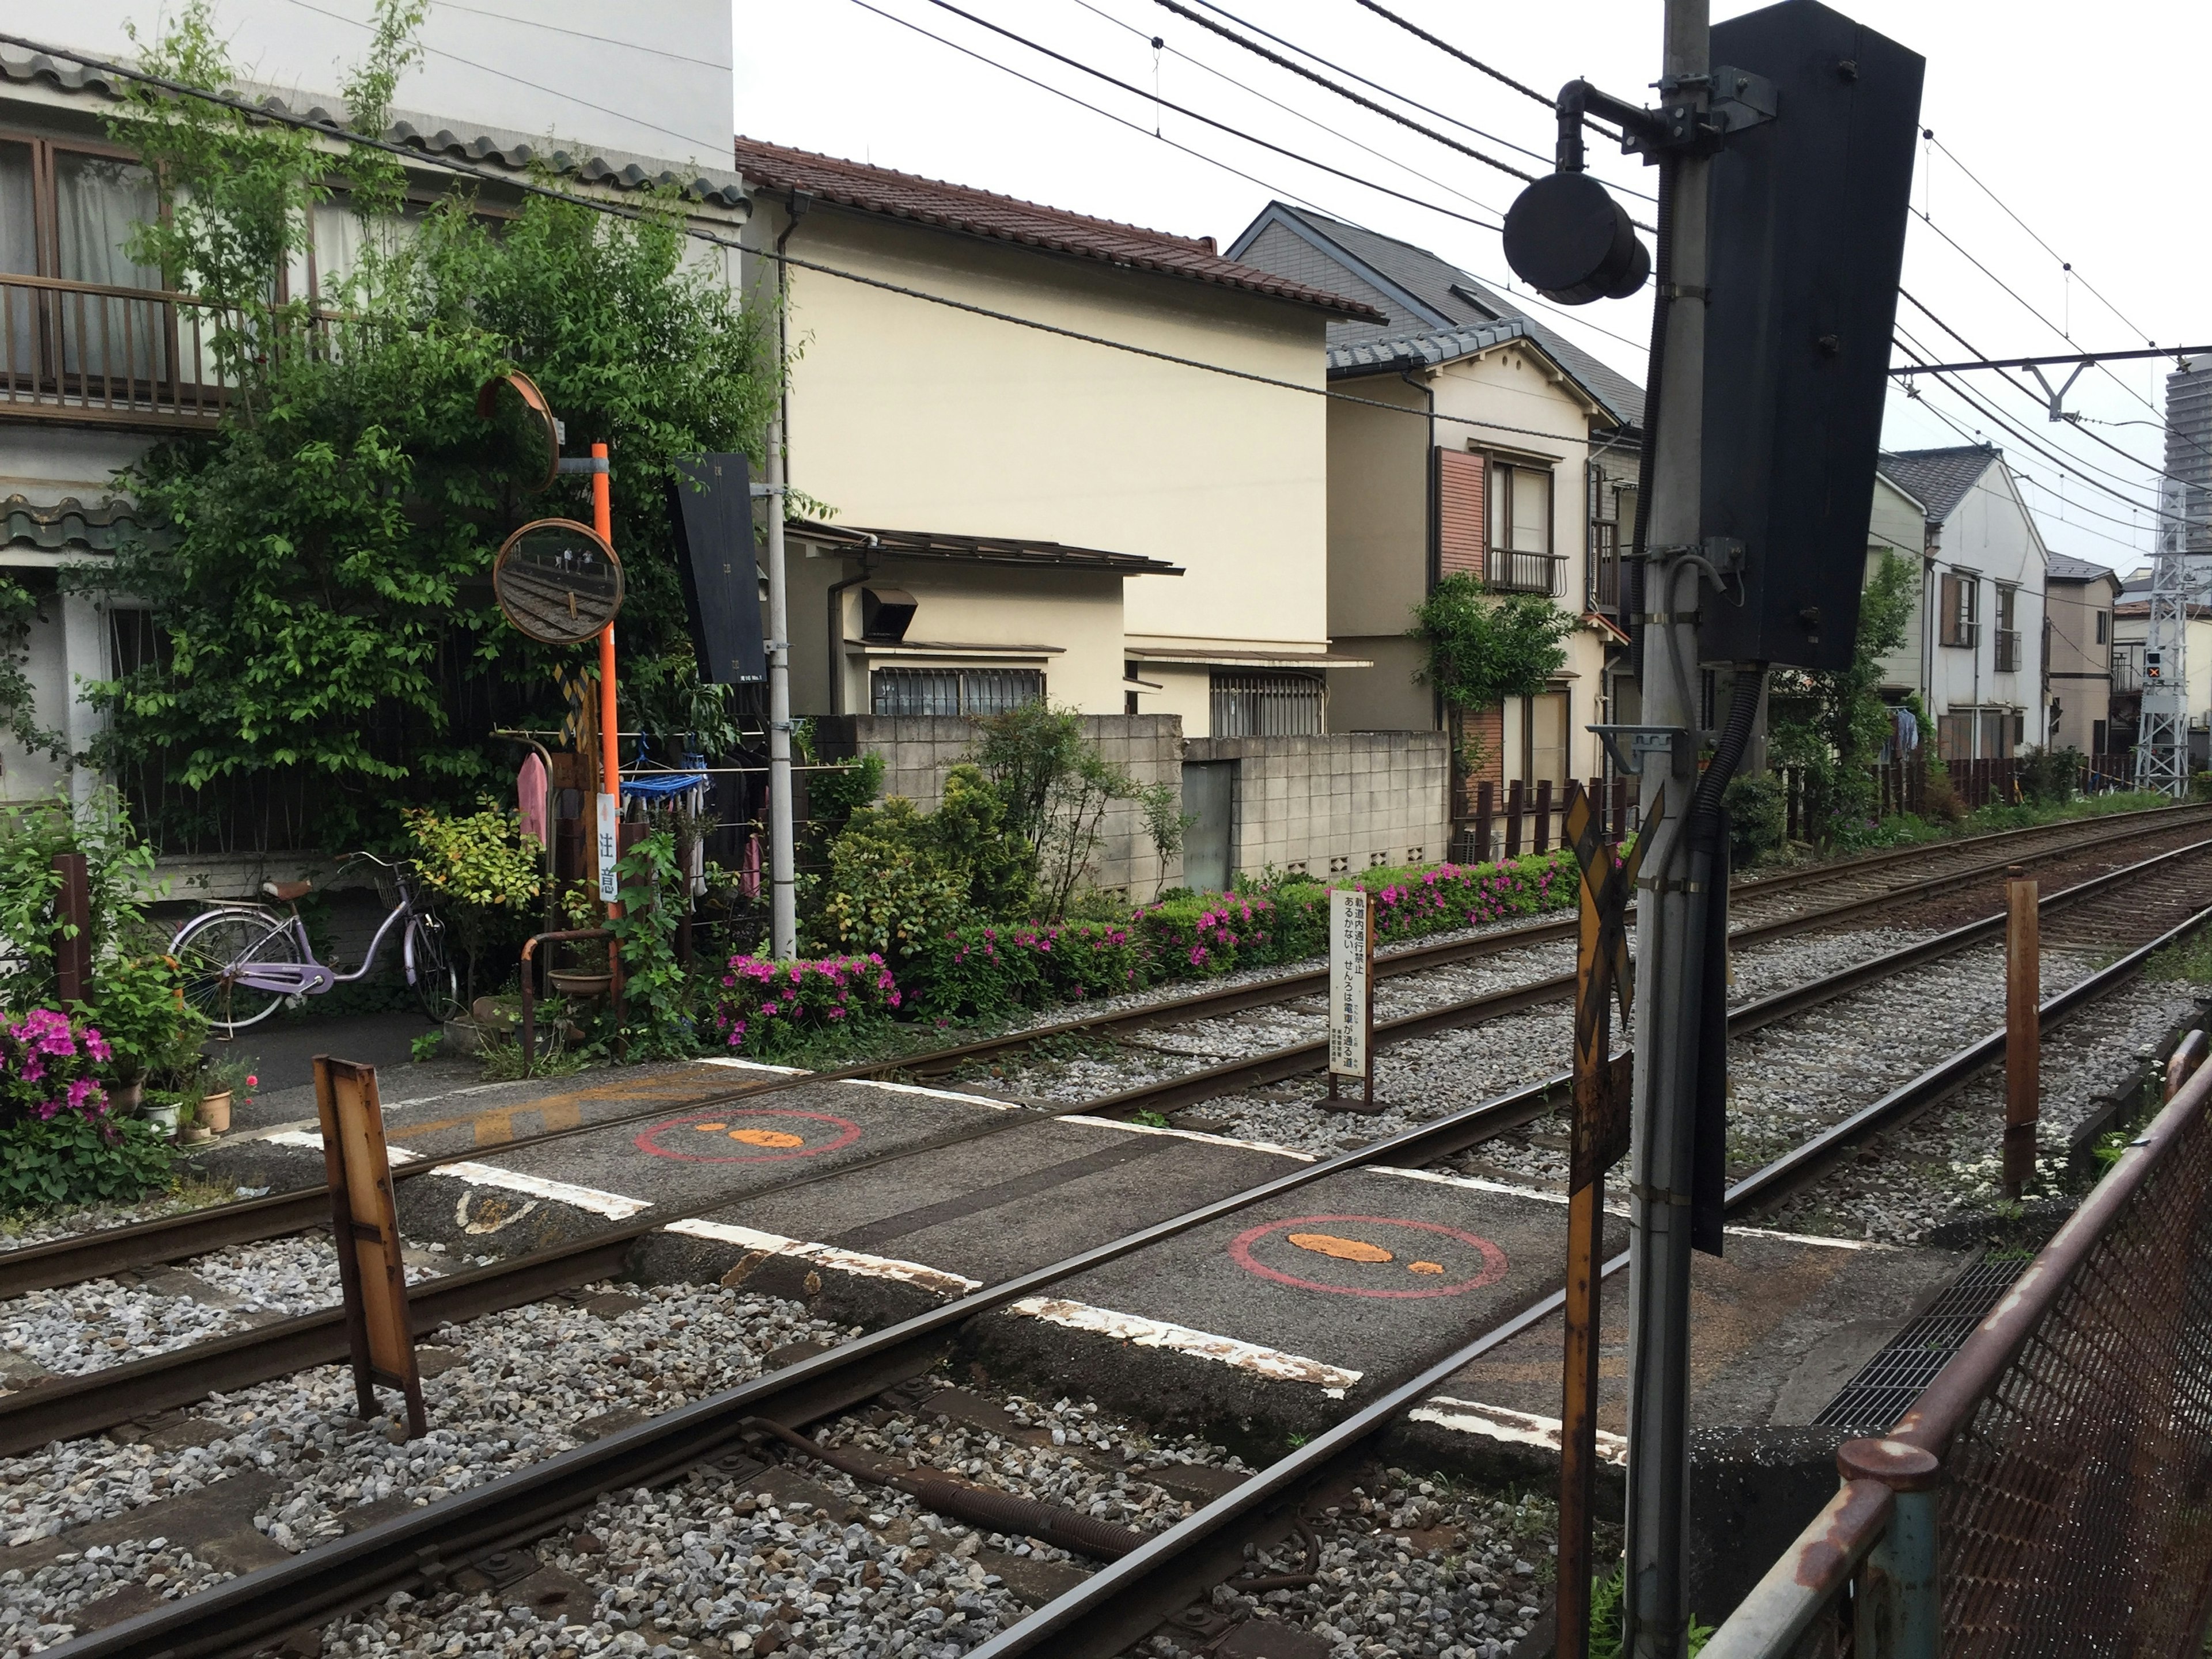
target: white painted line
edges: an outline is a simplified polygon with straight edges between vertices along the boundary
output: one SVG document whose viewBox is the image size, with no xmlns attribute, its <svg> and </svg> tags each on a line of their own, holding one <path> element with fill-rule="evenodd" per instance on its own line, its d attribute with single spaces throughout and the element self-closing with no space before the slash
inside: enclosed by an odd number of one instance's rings
<svg viewBox="0 0 2212 1659">
<path fill-rule="evenodd" d="M 1563 1424 L 1559 1419 L 1444 1396 L 1431 1396 L 1428 1401 L 1407 1413 L 1410 1420 L 1507 1443 L 1536 1447 L 1557 1454 L 1562 1450 Z M 1595 1431 L 1596 1454 L 1603 1461 L 1624 1468 L 1628 1459 L 1626 1437 L 1600 1430 Z"/>
<path fill-rule="evenodd" d="M 806 1069 L 776 1066 L 731 1057 L 714 1056 L 696 1057 L 694 1063 L 770 1073 L 781 1076 L 799 1076 L 806 1074 Z"/>
<path fill-rule="evenodd" d="M 1887 1251 L 1898 1248 L 1878 1241 L 1803 1234 L 1742 1225 L 1728 1225 L 1723 1230 L 1727 1235 L 1773 1239 L 1803 1245 L 1855 1251 Z"/>
<path fill-rule="evenodd" d="M 1340 1400 L 1364 1373 L 1236 1339 L 1060 1298 L 1028 1297 L 1010 1305 L 1009 1311 L 1080 1331 L 1100 1334 L 1138 1346 L 1160 1348 L 1220 1363 L 1275 1380 L 1319 1385 L 1328 1397 Z"/>
<path fill-rule="evenodd" d="M 258 1138 L 270 1144 L 297 1147 L 321 1152 L 325 1144 L 319 1130 L 282 1129 L 267 1133 Z M 394 1165 L 419 1161 L 425 1156 L 398 1144 L 387 1144 L 387 1162 Z"/>
<path fill-rule="evenodd" d="M 963 1296 L 981 1287 L 981 1281 L 909 1261 L 888 1258 L 801 1241 L 735 1224 L 689 1218 L 671 1223 L 661 1231 L 736 1246 L 762 1259 L 780 1255 L 859 1276 L 894 1280 L 949 1297 Z"/>
<path fill-rule="evenodd" d="M 1570 1202 L 1565 1194 L 1499 1181 L 1398 1166 L 1369 1165 L 1371 1173 L 1478 1191 L 1521 1197 L 1565 1206 Z"/>
<path fill-rule="evenodd" d="M 1060 1121 L 1108 1128 L 1133 1133 L 1165 1136 L 1291 1158 L 1306 1164 L 1319 1161 L 1320 1154 L 1279 1144 L 1243 1139 L 1176 1127 L 1139 1124 L 1123 1120 L 1079 1115 L 1065 1115 Z"/>
<path fill-rule="evenodd" d="M 474 1186 L 494 1188 L 579 1207 L 615 1220 L 625 1219 L 653 1206 L 649 1201 L 475 1162 L 463 1162 L 439 1166 L 429 1172 L 432 1176 L 458 1179 Z"/>
<path fill-rule="evenodd" d="M 964 1104 L 982 1106 L 1000 1110 L 1022 1110 L 1020 1104 L 980 1095 L 877 1079 L 854 1079 L 854 1085 L 941 1099 Z"/>
</svg>

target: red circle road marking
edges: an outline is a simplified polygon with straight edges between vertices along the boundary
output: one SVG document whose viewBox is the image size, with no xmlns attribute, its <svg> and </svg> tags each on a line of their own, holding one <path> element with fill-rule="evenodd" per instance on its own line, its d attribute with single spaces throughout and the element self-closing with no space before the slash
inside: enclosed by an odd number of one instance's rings
<svg viewBox="0 0 2212 1659">
<path fill-rule="evenodd" d="M 1278 1283 L 1322 1292 L 1383 1299 L 1418 1299 L 1458 1295 L 1493 1284 L 1504 1276 L 1509 1266 L 1504 1252 L 1490 1240 L 1439 1224 L 1408 1218 L 1340 1214 L 1305 1216 L 1257 1225 L 1239 1235 L 1229 1246 L 1231 1258 L 1249 1272 Z M 1389 1289 L 1336 1285 L 1298 1277 L 1261 1263 L 1252 1253 L 1253 1246 L 1267 1236 L 1319 1224 L 1346 1223 L 1418 1231 L 1453 1239 L 1478 1252 L 1486 1265 L 1479 1274 L 1457 1283 L 1414 1289 Z"/>
<path fill-rule="evenodd" d="M 726 1109 L 715 1111 L 703 1111 L 665 1121 L 641 1133 L 633 1143 L 639 1150 L 655 1156 L 688 1162 L 766 1162 L 812 1157 L 846 1147 L 861 1137 L 861 1127 L 850 1120 L 832 1115 L 787 1109 L 756 1109 L 742 1110 Z M 711 1121 L 727 1123 L 741 1118 L 774 1120 L 806 1135 L 808 1144 L 787 1151 L 706 1153 L 685 1150 L 662 1144 L 662 1136 L 680 1129 L 698 1133 L 695 1126 Z M 832 1139 L 816 1139 L 821 1133 L 815 1125 L 825 1126 L 836 1132 Z M 719 1133 L 709 1145 L 732 1144 Z"/>
</svg>

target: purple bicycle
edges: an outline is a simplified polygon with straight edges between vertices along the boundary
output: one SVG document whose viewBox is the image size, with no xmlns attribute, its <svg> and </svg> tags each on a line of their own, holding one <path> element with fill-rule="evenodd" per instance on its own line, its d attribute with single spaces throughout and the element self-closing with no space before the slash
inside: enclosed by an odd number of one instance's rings
<svg viewBox="0 0 2212 1659">
<path fill-rule="evenodd" d="M 407 866 L 362 853 L 346 856 L 344 866 L 363 860 L 392 872 L 398 899 L 379 927 L 358 969 L 343 973 L 319 961 L 296 905 L 313 888 L 308 881 L 264 882 L 261 890 L 273 903 L 223 902 L 191 918 L 175 933 L 169 949 L 181 969 L 185 1000 L 226 1036 L 266 1018 L 281 1005 L 297 1007 L 304 999 L 368 976 L 394 927 L 402 929 L 403 959 L 408 981 L 430 1018 L 442 1020 L 452 1012 L 458 1001 L 458 979 L 449 958 L 444 924 L 416 897 Z"/>
</svg>

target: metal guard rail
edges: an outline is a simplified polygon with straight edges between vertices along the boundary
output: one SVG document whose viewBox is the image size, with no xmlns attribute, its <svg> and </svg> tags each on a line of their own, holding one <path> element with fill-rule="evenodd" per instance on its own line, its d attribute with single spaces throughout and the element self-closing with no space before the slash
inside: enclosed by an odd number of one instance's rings
<svg viewBox="0 0 2212 1659">
<path fill-rule="evenodd" d="M 1840 1488 L 1704 1647 L 1701 1659 L 1936 1659 L 1936 1656 L 2184 1654 L 2197 1651 L 2212 1603 L 2212 1515 L 2202 1491 L 2212 1460 L 2212 1073 L 2203 1032 L 2191 1033 L 2168 1062 L 2164 1106 L 1887 1437 L 1848 1441 L 1838 1449 Z"/>
</svg>

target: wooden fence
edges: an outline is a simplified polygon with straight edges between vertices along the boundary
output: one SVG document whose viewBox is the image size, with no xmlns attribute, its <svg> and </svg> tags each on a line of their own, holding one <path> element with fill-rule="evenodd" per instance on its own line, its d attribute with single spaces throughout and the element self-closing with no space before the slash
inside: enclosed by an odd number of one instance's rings
<svg viewBox="0 0 2212 1659">
<path fill-rule="evenodd" d="M 1566 813 L 1577 795 L 1586 795 L 1592 803 L 1603 834 L 1617 838 L 1633 830 L 1638 805 L 1626 779 L 1569 780 L 1561 787 L 1547 779 L 1530 785 L 1516 780 L 1504 787 L 1487 781 L 1474 785 L 1473 817 L 1455 827 L 1451 855 L 1456 862 L 1473 863 L 1549 851 L 1564 838 Z"/>
</svg>

